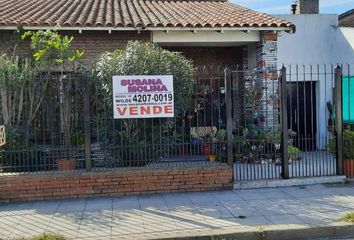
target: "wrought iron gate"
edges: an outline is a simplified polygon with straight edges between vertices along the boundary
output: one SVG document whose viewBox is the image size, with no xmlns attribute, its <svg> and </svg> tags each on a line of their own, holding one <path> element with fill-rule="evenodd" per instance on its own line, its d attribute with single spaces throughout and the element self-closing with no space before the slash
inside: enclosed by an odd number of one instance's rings
<svg viewBox="0 0 354 240">
<path fill-rule="evenodd" d="M 336 175 L 341 173 L 341 151 L 336 151 L 341 145 L 340 141 L 342 132 L 341 117 L 341 94 L 342 68 L 334 66 L 290 66 L 284 67 L 279 71 L 273 68 L 260 68 L 251 70 L 229 69 L 225 71 L 227 121 L 228 143 L 228 164 L 234 164 L 235 180 L 248 180 L 288 178 Z"/>
</svg>

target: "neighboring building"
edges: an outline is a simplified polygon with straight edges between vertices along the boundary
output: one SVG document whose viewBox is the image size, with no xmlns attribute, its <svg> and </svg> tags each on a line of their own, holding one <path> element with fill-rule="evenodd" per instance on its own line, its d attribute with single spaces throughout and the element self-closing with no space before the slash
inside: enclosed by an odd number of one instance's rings
<svg viewBox="0 0 354 240">
<path fill-rule="evenodd" d="M 329 112 L 327 109 L 327 101 L 333 101 L 333 72 L 335 64 L 343 64 L 343 76 L 354 76 L 354 39 L 353 16 L 353 10 L 339 16 L 335 14 L 320 14 L 312 9 L 318 9 L 318 7 L 310 8 L 301 7 L 301 4 L 318 4 L 318 0 L 316 1 L 299 0 L 297 6 L 292 6 L 303 11 L 297 11 L 297 14 L 277 15 L 278 17 L 289 20 L 296 25 L 296 34 L 282 34 L 278 39 L 278 68 L 285 64 L 288 69 L 289 76 L 287 81 L 306 81 L 309 89 L 310 85 L 314 89 L 311 95 L 313 96 L 312 106 L 310 106 L 311 98 L 307 103 L 307 108 L 311 107 L 316 111 L 313 119 L 314 131 L 317 138 L 317 146 L 321 148 L 325 148 L 327 140 L 320 140 L 320 138 L 328 139 L 328 124 Z M 304 111 L 303 106 L 297 111 Z M 309 113 L 306 118 L 311 118 Z"/>
<path fill-rule="evenodd" d="M 354 9 L 352 9 L 344 13 L 339 16 L 339 25 L 342 27 L 347 27 L 354 28 Z"/>
</svg>

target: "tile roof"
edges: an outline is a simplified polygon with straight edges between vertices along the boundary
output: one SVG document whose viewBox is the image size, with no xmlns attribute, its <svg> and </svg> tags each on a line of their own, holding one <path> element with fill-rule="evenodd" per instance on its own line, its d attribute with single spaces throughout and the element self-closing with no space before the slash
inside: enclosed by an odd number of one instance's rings
<svg viewBox="0 0 354 240">
<path fill-rule="evenodd" d="M 352 9 L 344 13 L 339 16 L 339 25 L 343 27 L 354 27 L 354 9 Z"/>
<path fill-rule="evenodd" d="M 96 27 L 113 28 L 146 28 L 187 27 L 196 28 L 209 27 L 222 28 L 226 27 L 243 28 L 276 28 L 281 27 L 293 29 L 294 25 L 288 22 L 272 16 L 254 11 L 225 1 L 215 0 L 25 0 L 1 0 L 0 5 L 0 26 L 14 26 L 18 25 L 36 27 L 54 26 L 58 24 L 63 27 L 88 27 L 92 28 Z"/>
</svg>

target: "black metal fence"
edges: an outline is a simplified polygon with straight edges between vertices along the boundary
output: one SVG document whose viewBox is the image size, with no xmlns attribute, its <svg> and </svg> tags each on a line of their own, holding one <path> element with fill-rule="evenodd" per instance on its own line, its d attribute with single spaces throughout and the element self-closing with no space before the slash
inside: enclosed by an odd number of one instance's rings
<svg viewBox="0 0 354 240">
<path fill-rule="evenodd" d="M 106 103 L 112 98 L 107 92 L 99 77 L 92 73 L 71 71 L 61 72 L 52 71 L 36 73 L 26 91 L 20 88 L 10 89 L 1 95 L 1 108 L 2 120 L 6 126 L 7 144 L 0 148 L 0 172 L 5 173 L 132 167 L 156 167 L 184 165 L 227 164 L 233 165 L 236 180 L 249 180 L 332 175 L 341 174 L 342 151 L 336 151 L 343 147 L 341 110 L 346 111 L 351 100 L 342 109 L 342 78 L 351 76 L 351 66 L 319 66 L 286 66 L 281 70 L 270 68 L 260 68 L 247 70 L 237 67 L 229 69 L 207 67 L 199 68 L 195 78 L 195 89 L 188 108 L 176 114 L 174 118 L 138 119 L 114 120 L 112 106 Z"/>
<path fill-rule="evenodd" d="M 343 128 L 347 129 L 351 127 L 352 122 L 348 121 L 342 126 L 344 112 L 350 116 L 350 104 L 352 100 L 349 91 L 346 100 L 342 92 L 343 78 L 353 79 L 351 73 L 352 69 L 351 65 L 336 66 L 332 65 L 296 66 L 287 65 L 280 70 L 269 68 L 260 68 L 249 71 L 229 70 L 226 75 L 230 85 L 229 95 L 232 99 L 241 97 L 242 112 L 235 115 L 241 116 L 242 122 L 234 118 L 235 109 L 230 109 L 229 115 L 233 117 L 232 124 L 227 130 L 233 133 L 227 141 L 233 141 L 233 145 L 228 148 L 228 152 L 232 152 L 229 160 L 234 162 L 235 180 L 248 180 L 324 176 L 342 174 L 343 150 L 347 152 L 348 149 L 343 149 L 342 139 Z M 243 90 L 234 95 L 232 91 L 239 88 L 240 77 L 244 79 Z M 354 84 L 349 79 L 345 91 L 350 90 L 350 84 Z"/>
<path fill-rule="evenodd" d="M 6 127 L 8 142 L 1 150 L 0 157 L 0 169 L 1 173 L 51 171 L 62 170 L 75 170 L 107 168 L 136 167 L 155 167 L 198 164 L 196 165 L 215 164 L 224 164 L 226 160 L 225 134 L 226 118 L 224 107 L 225 103 L 223 68 L 199 68 L 196 78 L 195 90 L 192 99 L 188 99 L 190 107 L 177 114 L 172 118 L 114 120 L 112 106 L 108 104 L 107 98 L 112 99 L 97 75 L 86 72 L 60 72 L 52 71 L 37 73 L 33 77 L 35 86 L 30 87 L 37 92 L 24 94 L 21 101 L 18 97 L 22 89 L 10 89 L 5 95 L 9 98 L 14 99 L 15 103 L 6 107 L 2 104 L 1 113 L 11 110 L 14 117 L 7 119 L 3 116 Z M 32 109 L 38 107 L 38 111 L 34 114 Z M 33 103 L 25 102 L 32 99 Z M 30 115 L 34 118 L 29 121 Z"/>
</svg>

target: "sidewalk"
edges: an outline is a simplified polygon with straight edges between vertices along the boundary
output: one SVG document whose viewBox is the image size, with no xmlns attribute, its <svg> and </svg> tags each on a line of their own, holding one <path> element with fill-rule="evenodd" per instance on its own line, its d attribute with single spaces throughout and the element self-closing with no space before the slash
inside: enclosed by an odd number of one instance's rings
<svg viewBox="0 0 354 240">
<path fill-rule="evenodd" d="M 300 188 L 296 187 L 269 189 L 257 189 L 211 192 L 162 194 L 115 198 L 107 198 L 83 200 L 70 200 L 12 204 L 0 205 L 0 239 L 13 239 L 34 235 L 38 233 L 49 232 L 59 233 L 74 239 L 147 239 L 204 236 L 209 237 L 218 235 L 226 239 L 236 239 L 277 239 L 300 239 L 307 234 L 318 237 L 325 237 L 344 235 L 354 236 L 354 226 L 337 220 L 347 213 L 354 212 L 354 186 L 348 185 L 317 185 Z"/>
</svg>

